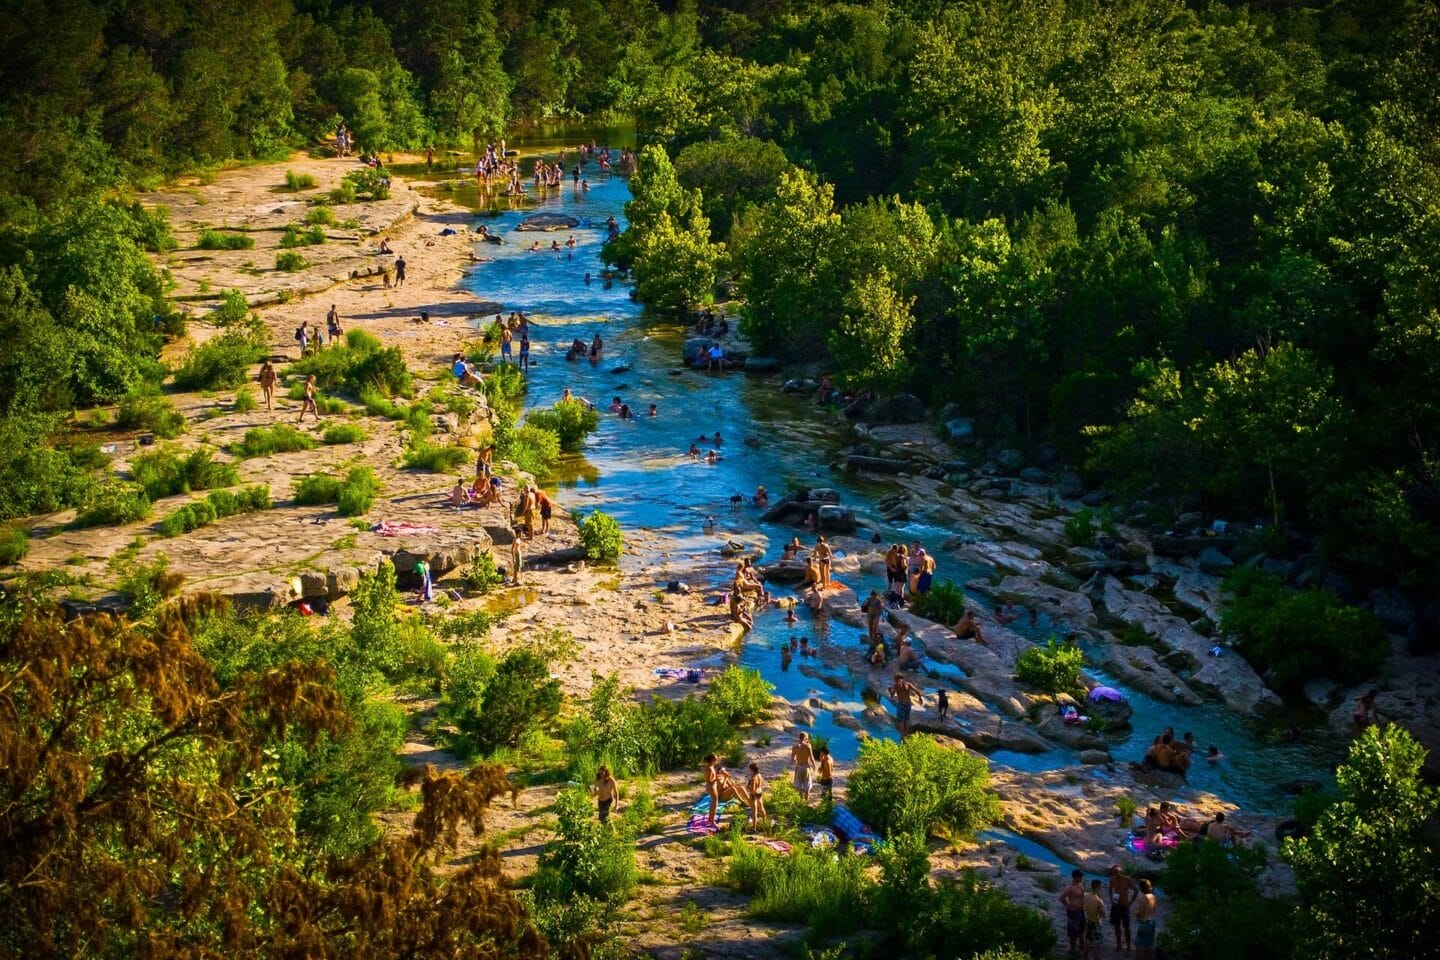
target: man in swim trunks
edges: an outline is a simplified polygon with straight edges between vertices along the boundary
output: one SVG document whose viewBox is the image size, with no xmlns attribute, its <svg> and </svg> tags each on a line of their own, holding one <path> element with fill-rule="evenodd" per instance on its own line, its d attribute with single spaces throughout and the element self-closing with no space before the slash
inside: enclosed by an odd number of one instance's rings
<svg viewBox="0 0 1440 960">
<path fill-rule="evenodd" d="M 1072 955 L 1079 953 L 1084 942 L 1085 924 L 1083 871 L 1076 869 L 1071 873 L 1071 881 L 1059 894 L 1058 899 L 1065 911 L 1066 919 L 1066 932 L 1069 944 L 1069 950 Z"/>
<path fill-rule="evenodd" d="M 831 580 L 831 576 L 833 556 L 833 551 L 823 535 L 817 537 L 817 543 L 812 553 L 817 562 L 819 577 L 818 588 L 823 590 L 828 587 Z"/>
<path fill-rule="evenodd" d="M 812 771 L 815 765 L 815 758 L 808 733 L 802 731 L 798 737 L 798 741 L 792 749 L 792 761 L 794 769 L 794 785 L 808 804 L 812 788 Z"/>
<path fill-rule="evenodd" d="M 1101 893 L 1102 881 L 1094 878 L 1084 900 L 1084 908 L 1086 921 L 1085 938 L 1081 952 L 1082 956 L 1091 956 L 1095 960 L 1099 960 L 1104 941 L 1103 934 L 1103 925 L 1106 914 L 1106 903 Z"/>
<path fill-rule="evenodd" d="M 959 639 L 974 639 L 976 643 L 985 644 L 982 628 L 972 609 L 966 609 L 962 617 L 953 628 L 954 632 Z"/>
<path fill-rule="evenodd" d="M 1135 896 L 1135 884 L 1119 865 L 1111 865 L 1108 883 L 1110 898 L 1110 907 L 1109 920 L 1114 931 L 1116 952 L 1122 951 L 1122 929 L 1123 931 L 1123 948 L 1126 953 L 1130 953 L 1131 941 L 1130 908 Z"/>
<path fill-rule="evenodd" d="M 918 703 L 923 704 L 924 700 L 923 695 L 915 685 L 907 678 L 897 672 L 888 691 L 896 704 L 897 710 L 897 720 L 900 726 L 902 740 L 908 734 L 911 714 L 913 704 Z"/>
<path fill-rule="evenodd" d="M 1135 915 L 1137 923 L 1135 939 L 1136 954 L 1139 960 L 1153 960 L 1156 937 L 1156 922 L 1155 917 L 1158 910 L 1158 903 L 1154 893 L 1152 882 L 1148 879 L 1140 879 L 1139 884 L 1140 895 L 1136 905 Z"/>
</svg>

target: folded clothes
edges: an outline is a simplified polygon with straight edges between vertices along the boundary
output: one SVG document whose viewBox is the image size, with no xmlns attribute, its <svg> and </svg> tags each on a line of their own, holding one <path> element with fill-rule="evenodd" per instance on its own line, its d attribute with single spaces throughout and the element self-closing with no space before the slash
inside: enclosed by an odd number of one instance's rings
<svg viewBox="0 0 1440 960">
<path fill-rule="evenodd" d="M 727 825 L 719 820 L 714 824 L 709 823 L 707 815 L 697 815 L 690 818 L 687 825 L 687 831 L 693 834 L 702 835 L 715 835 L 725 829 Z"/>
<path fill-rule="evenodd" d="M 752 836 L 748 838 L 750 843 L 766 848 L 783 855 L 791 853 L 792 849 L 790 844 L 781 840 L 772 839 Z"/>
<path fill-rule="evenodd" d="M 696 668 L 672 667 L 658 667 L 653 669 L 656 676 L 667 679 L 690 683 L 699 683 L 703 677 L 703 670 Z"/>
</svg>

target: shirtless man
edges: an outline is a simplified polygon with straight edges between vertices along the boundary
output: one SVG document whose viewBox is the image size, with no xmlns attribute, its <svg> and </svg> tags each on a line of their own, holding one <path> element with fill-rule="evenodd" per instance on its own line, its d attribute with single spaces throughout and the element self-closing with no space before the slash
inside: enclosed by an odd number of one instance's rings
<svg viewBox="0 0 1440 960">
<path fill-rule="evenodd" d="M 786 544 L 782 551 L 781 561 L 789 561 L 797 559 L 800 552 L 803 548 L 799 538 L 795 536 L 790 543 Z"/>
<path fill-rule="evenodd" d="M 1153 960 L 1156 935 L 1156 915 L 1158 908 L 1157 898 L 1153 892 L 1152 882 L 1148 879 L 1140 879 L 1139 884 L 1140 895 L 1136 903 L 1135 916 L 1137 923 L 1135 940 L 1136 954 L 1139 960 Z"/>
<path fill-rule="evenodd" d="M 822 533 L 817 539 L 817 543 L 814 549 L 813 554 L 817 562 L 819 575 L 819 589 L 826 589 L 831 581 L 833 554 L 832 549 Z"/>
<path fill-rule="evenodd" d="M 920 691 L 909 679 L 897 672 L 888 691 L 890 695 L 896 704 L 897 712 L 897 720 L 900 726 L 902 740 L 908 734 L 912 707 L 916 703 L 923 704 L 924 700 L 923 695 Z"/>
<path fill-rule="evenodd" d="M 1099 960 L 1104 941 L 1103 934 L 1103 925 L 1106 914 L 1106 903 L 1101 893 L 1102 881 L 1094 878 L 1084 898 L 1084 908 L 1086 921 L 1085 938 L 1082 948 L 1082 956 L 1090 956 L 1095 960 Z"/>
<path fill-rule="evenodd" d="M 1122 930 L 1123 932 L 1123 951 L 1128 954 L 1131 948 L 1131 934 L 1130 909 L 1136 895 L 1135 883 L 1117 864 L 1110 867 L 1108 884 L 1110 904 L 1109 920 L 1115 935 L 1115 951 L 1122 951 Z"/>
<path fill-rule="evenodd" d="M 607 765 L 602 765 L 598 768 L 593 787 L 597 802 L 597 811 L 599 822 L 603 825 L 608 824 L 608 818 L 612 808 L 618 813 L 619 807 L 619 784 Z"/>
<path fill-rule="evenodd" d="M 795 786 L 808 804 L 812 789 L 812 772 L 816 764 L 816 761 L 808 732 L 801 732 L 798 736 L 798 740 L 792 749 L 793 778 Z"/>
<path fill-rule="evenodd" d="M 258 378 L 267 411 L 273 410 L 273 400 L 277 377 L 275 370 L 268 360 L 262 366 Z"/>
<path fill-rule="evenodd" d="M 872 589 L 869 596 L 861 605 L 860 609 L 866 616 L 867 631 L 869 639 L 872 643 L 880 639 L 880 626 L 884 611 L 884 602 L 877 591 Z"/>
<path fill-rule="evenodd" d="M 1224 812 L 1217 812 L 1213 820 L 1206 825 L 1201 832 L 1206 839 L 1219 843 L 1228 843 L 1233 846 L 1238 845 L 1239 840 L 1249 836 L 1249 831 L 1242 831 L 1227 823 Z"/>
<path fill-rule="evenodd" d="M 963 616 L 954 626 L 953 631 L 959 639 L 972 639 L 981 644 L 985 644 L 982 628 L 972 609 L 966 609 Z"/>
<path fill-rule="evenodd" d="M 1084 907 L 1085 893 L 1082 870 L 1076 869 L 1072 871 L 1070 883 L 1059 893 L 1058 900 L 1066 913 L 1066 932 L 1069 943 L 1069 950 L 1072 955 L 1079 953 L 1083 949 L 1085 929 L 1085 914 Z"/>
<path fill-rule="evenodd" d="M 317 400 L 318 391 L 315 374 L 311 374 L 307 377 L 304 387 L 304 399 L 298 422 L 303 422 L 306 412 L 310 412 L 318 423 L 319 418 Z"/>
</svg>

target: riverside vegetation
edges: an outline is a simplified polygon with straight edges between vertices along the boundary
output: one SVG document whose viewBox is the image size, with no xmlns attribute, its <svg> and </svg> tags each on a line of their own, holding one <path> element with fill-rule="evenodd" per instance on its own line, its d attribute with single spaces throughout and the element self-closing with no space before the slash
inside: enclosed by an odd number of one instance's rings
<svg viewBox="0 0 1440 960">
<path fill-rule="evenodd" d="M 363 151 L 484 144 L 513 120 L 615 111 L 635 117 L 642 140 L 629 227 L 605 252 L 653 308 L 685 314 L 736 279 L 749 340 L 772 355 L 822 360 L 847 391 L 956 403 L 1020 445 L 1048 442 L 1110 485 L 1151 499 L 1270 518 L 1283 537 L 1317 536 L 1331 564 L 1359 579 L 1440 594 L 1440 310 L 1435 297 L 1439 27 L 1434 7 L 1416 2 L 1208 6 L 1134 0 L 1113 4 L 671 4 L 562 0 L 539 17 L 511 0 L 184 5 L 155 17 L 84 1 L 63 6 L 25 1 L 4 24 L 0 189 L 0 521 L 75 508 L 77 527 L 148 519 L 158 498 L 205 491 L 158 521 L 167 538 L 273 502 L 206 453 L 157 448 L 120 480 L 100 448 L 112 424 L 172 441 L 192 427 L 166 390 L 234 390 L 266 347 L 238 291 L 204 322 L 219 334 L 185 349 L 186 325 L 150 255 L 176 249 L 164 214 L 132 199 L 175 173 L 285 157 L 345 121 Z M 740 754 L 743 729 L 771 709 L 763 678 L 732 667 L 702 696 L 637 703 L 615 676 L 598 677 L 586 703 L 566 699 L 546 665 L 566 658 L 564 639 L 537 634 L 504 651 L 490 648 L 486 615 L 398 617 L 392 567 L 361 578 L 350 623 L 239 614 L 156 565 L 127 571 L 123 611 L 70 618 L 43 591 L 45 577 L 7 579 L 0 607 L 0 894 L 2 955 L 569 957 L 624 955 L 619 915 L 645 881 L 632 842 L 655 829 L 645 778 Z M 1179 957 L 1350 957 L 1407 954 L 1437 940 L 1436 792 L 1420 778 L 1423 750 L 1400 728 L 1372 726 L 1354 743 L 1334 789 L 1296 803 L 1310 836 L 1282 845 L 1298 881 L 1293 897 L 1264 895 L 1251 858 L 1186 848 L 1160 878 L 1176 904 L 1165 945 Z M 997 818 L 986 765 L 918 735 L 867 745 L 852 773 L 850 803 L 888 836 L 875 867 L 806 850 L 786 859 L 729 834 L 703 844 L 755 917 L 802 924 L 817 950 L 878 943 L 911 956 L 1015 960 L 1052 951 L 1050 923 L 971 874 L 931 882 L 931 851 Z M 1373 675 L 1385 638 L 1323 590 L 1295 593 L 1255 572 L 1233 578 L 1226 625 L 1246 655 L 1293 691 L 1320 657 L 1346 680 Z M 330 413 L 354 408 L 402 423 L 407 466 L 450 469 L 463 459 L 428 433 L 446 395 L 419 395 L 402 356 L 359 333 L 286 371 L 317 376 Z M 537 870 L 517 892 L 492 848 L 443 864 L 524 780 L 591 782 L 600 763 L 637 782 L 613 831 L 597 826 L 582 791 L 561 790 Z M 489 380 L 497 457 L 541 475 L 594 429 L 585 411 L 561 404 L 517 422 L 515 377 Z M 277 269 L 302 269 L 333 220 L 323 204 L 384 199 L 380 177 L 356 170 L 288 231 Z M 458 770 L 401 770 L 406 722 L 397 699 L 430 696 Z M 364 515 L 378 491 L 367 466 L 307 475 L 296 498 Z M 314 447 L 317 440 L 284 424 L 250 430 L 229 447 L 236 459 Z M 1036 647 L 1024 679 L 1044 689 L 1072 688 L 1079 663 L 1061 646 Z M 781 839 L 829 811 L 777 782 L 769 799 Z M 624 545 L 619 527 L 598 511 L 587 520 L 586 554 L 611 563 Z M 198 237 L 202 251 L 250 250 L 251 237 L 219 226 Z M 0 527 L 0 566 L 24 559 L 30 535 Z M 360 443 L 364 430 L 329 426 L 326 444 Z M 315 179 L 290 172 L 282 189 L 303 198 Z M 495 586 L 493 560 L 470 576 L 477 593 Z M 1074 542 L 1092 541 L 1106 519 L 1087 517 Z M 379 826 L 396 809 L 415 814 L 408 829 Z"/>
</svg>

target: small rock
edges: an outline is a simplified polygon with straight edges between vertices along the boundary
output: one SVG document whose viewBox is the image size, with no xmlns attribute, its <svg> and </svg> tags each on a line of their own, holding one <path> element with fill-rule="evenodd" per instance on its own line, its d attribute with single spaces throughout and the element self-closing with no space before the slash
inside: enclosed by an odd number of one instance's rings
<svg viewBox="0 0 1440 960">
<path fill-rule="evenodd" d="M 1321 676 L 1312 678 L 1306 681 L 1303 687 L 1303 692 L 1306 700 L 1318 709 L 1326 709 L 1334 699 L 1339 690 L 1339 685 L 1329 678 Z"/>
<path fill-rule="evenodd" d="M 1088 750 L 1082 750 L 1079 755 L 1080 762 L 1085 765 L 1104 765 L 1109 763 L 1111 759 L 1107 750 L 1101 750 L 1090 749 Z"/>
<path fill-rule="evenodd" d="M 1091 507 L 1098 507 L 1103 505 L 1110 499 L 1110 495 L 1103 491 L 1096 490 L 1088 492 L 1081 498 L 1081 502 L 1086 506 Z"/>
<path fill-rule="evenodd" d="M 1021 480 L 1028 483 L 1041 484 L 1047 482 L 1049 478 L 1045 471 L 1035 467 L 1028 467 L 1021 470 L 1019 476 Z"/>
<path fill-rule="evenodd" d="M 1012 448 L 1008 448 L 1000 451 L 994 458 L 998 468 L 1008 474 L 1017 474 L 1025 464 L 1025 457 L 1020 451 Z"/>
<path fill-rule="evenodd" d="M 1071 471 L 1066 471 L 1061 478 L 1058 487 L 1058 493 L 1062 498 L 1071 499 L 1079 499 L 1085 495 L 1085 486 L 1079 475 Z"/>
<path fill-rule="evenodd" d="M 1348 604 L 1354 604 L 1359 602 L 1360 598 L 1359 592 L 1352 581 L 1346 576 L 1331 570 L 1322 580 L 1322 586 L 1332 591 L 1344 602 Z"/>
<path fill-rule="evenodd" d="M 954 418 L 945 422 L 945 428 L 952 443 L 963 446 L 972 445 L 975 441 L 973 421 L 967 418 Z"/>
</svg>

